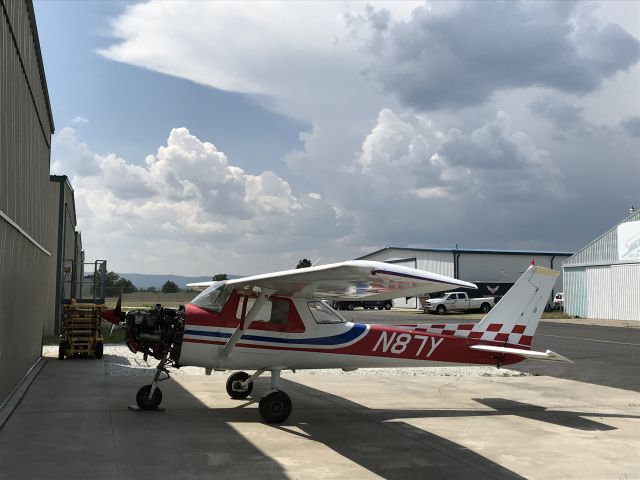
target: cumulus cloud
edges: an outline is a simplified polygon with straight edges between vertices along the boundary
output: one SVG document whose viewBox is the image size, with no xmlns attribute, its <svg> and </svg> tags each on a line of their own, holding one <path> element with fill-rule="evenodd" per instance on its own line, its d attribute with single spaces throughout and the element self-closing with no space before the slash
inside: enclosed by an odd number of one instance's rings
<svg viewBox="0 0 640 480">
<path fill-rule="evenodd" d="M 118 258 L 123 270 L 166 271 L 168 267 L 179 272 L 235 271 L 229 259 L 246 251 L 261 257 L 256 263 L 275 264 L 283 261 L 290 262 L 289 256 L 308 255 L 319 250 L 325 242 L 333 242 L 349 232 L 349 226 L 339 219 L 333 207 L 314 193 L 296 198 L 286 180 L 267 170 L 257 175 L 248 174 L 239 167 L 230 164 L 225 154 L 217 149 L 214 144 L 198 139 L 185 128 L 172 129 L 165 145 L 159 147 L 156 154 L 148 156 L 144 166 L 132 164 L 112 153 L 102 155 L 92 152 L 86 144 L 79 141 L 72 128 L 66 127 L 55 138 L 55 151 L 66 154 L 76 151 L 76 157 L 87 161 L 64 162 L 65 172 L 71 176 L 75 192 L 80 229 L 91 231 L 91 236 L 85 236 L 86 247 L 106 258 Z M 189 249 L 192 256 L 178 259 L 173 252 L 185 251 L 185 244 L 201 246 L 202 252 Z"/>
<path fill-rule="evenodd" d="M 76 125 L 85 124 L 89 122 L 90 121 L 86 118 L 81 116 L 75 116 L 71 121 L 72 124 Z"/>
<path fill-rule="evenodd" d="M 75 129 L 71 127 L 64 127 L 52 138 L 52 147 L 51 173 L 56 174 L 71 174 L 88 175 L 97 174 L 99 167 L 99 158 L 95 153 L 91 151 L 86 143 L 80 141 L 77 137 Z"/>
<path fill-rule="evenodd" d="M 113 21 L 113 35 L 120 40 L 99 52 L 107 58 L 183 78 L 222 90 L 250 94 L 269 108 L 309 121 L 316 121 L 322 114 L 334 116 L 341 98 L 349 98 L 353 109 L 372 111 L 368 106 L 379 94 L 368 87 L 360 74 L 367 61 L 359 52 L 360 44 L 351 34 L 345 23 L 346 13 L 364 8 L 364 2 L 194 2 L 187 8 L 177 2 L 147 2 L 128 6 L 124 14 Z M 397 19 L 406 16 L 418 2 L 388 2 Z"/>
<path fill-rule="evenodd" d="M 77 138 L 74 130 L 62 129 L 55 141 L 65 160 L 77 169 L 82 201 L 92 215 L 107 211 L 107 221 L 96 223 L 106 245 L 131 245 L 131 262 L 158 262 L 158 250 L 192 262 L 191 272 L 210 261 L 249 265 L 256 270 L 283 265 L 274 258 L 301 257 L 331 259 L 352 258 L 384 245 L 451 246 L 457 243 L 469 247 L 575 249 L 611 225 L 616 206 L 637 203 L 637 111 L 628 100 L 630 92 L 637 95 L 639 43 L 630 33 L 601 15 L 589 4 L 570 2 L 373 3 L 346 2 L 290 3 L 195 2 L 187 9 L 173 1 L 131 4 L 112 24 L 117 41 L 100 52 L 104 57 L 225 90 L 250 95 L 268 109 L 307 120 L 311 128 L 299 134 L 303 146 L 284 159 L 291 172 L 309 182 L 305 193 L 267 167 L 258 175 L 250 175 L 213 145 L 177 128 L 144 166 L 131 164 L 114 154 L 97 155 Z M 564 221 L 571 228 L 557 228 Z"/>
<path fill-rule="evenodd" d="M 552 122 L 555 127 L 561 130 L 571 130 L 579 126 L 584 124 L 585 121 L 582 108 L 573 104 L 562 98 L 553 97 L 549 95 L 540 95 L 530 105 L 531 111 Z"/>
<path fill-rule="evenodd" d="M 640 138 L 640 115 L 636 115 L 634 116 L 630 116 L 624 119 L 621 123 L 623 130 L 629 135 L 636 138 Z"/>
<path fill-rule="evenodd" d="M 381 22 L 372 17 L 370 28 L 373 32 L 368 49 L 377 62 L 368 71 L 389 91 L 394 93 L 407 105 L 427 110 L 449 107 L 458 108 L 487 101 L 498 90 L 542 86 L 568 93 L 586 93 L 599 89 L 604 79 L 629 68 L 640 59 L 640 42 L 617 24 L 599 22 L 572 3 L 538 2 L 463 2 L 439 12 L 426 7 L 416 8 L 410 21 L 397 23 Z"/>
</svg>

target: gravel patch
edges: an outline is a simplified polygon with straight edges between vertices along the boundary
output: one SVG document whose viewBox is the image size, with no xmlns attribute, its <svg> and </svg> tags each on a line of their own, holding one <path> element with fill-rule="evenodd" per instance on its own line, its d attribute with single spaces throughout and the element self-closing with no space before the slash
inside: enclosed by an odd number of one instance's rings
<svg viewBox="0 0 640 480">
<path fill-rule="evenodd" d="M 397 376 L 435 376 L 458 377 L 464 376 L 481 377 L 504 377 L 527 376 L 531 374 L 514 370 L 489 366 L 453 366 L 449 367 L 424 367 L 402 368 L 382 368 L 360 369 L 354 371 L 346 372 L 340 369 L 299 370 L 297 372 L 314 375 L 346 375 Z M 103 358 L 106 375 L 117 376 L 146 376 L 153 375 L 157 360 L 150 358 L 145 362 L 140 354 L 133 354 L 126 346 L 116 345 L 105 345 Z M 200 367 L 182 367 L 178 369 L 170 369 L 171 375 L 205 375 L 205 369 Z M 228 372 L 215 372 L 211 375 L 219 375 L 228 376 Z"/>
</svg>

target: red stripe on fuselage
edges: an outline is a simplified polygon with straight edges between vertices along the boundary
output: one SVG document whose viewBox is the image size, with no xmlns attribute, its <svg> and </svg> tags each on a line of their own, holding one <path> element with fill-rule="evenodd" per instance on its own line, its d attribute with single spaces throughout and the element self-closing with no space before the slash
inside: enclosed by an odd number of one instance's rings
<svg viewBox="0 0 640 480">
<path fill-rule="evenodd" d="M 370 325 L 370 329 L 362 338 L 351 345 L 345 347 L 331 348 L 296 347 L 289 345 L 277 345 L 251 344 L 240 341 L 235 348 L 241 347 L 256 349 L 310 352 L 315 353 L 352 355 L 445 362 L 483 364 L 494 365 L 498 363 L 505 365 L 521 362 L 524 358 L 513 355 L 497 355 L 493 353 L 471 350 L 468 346 L 476 344 L 497 345 L 504 346 L 503 342 L 469 340 L 465 338 L 426 333 L 378 325 Z M 187 343 L 193 343 L 217 345 L 224 345 L 227 341 L 203 339 L 183 339 Z"/>
</svg>

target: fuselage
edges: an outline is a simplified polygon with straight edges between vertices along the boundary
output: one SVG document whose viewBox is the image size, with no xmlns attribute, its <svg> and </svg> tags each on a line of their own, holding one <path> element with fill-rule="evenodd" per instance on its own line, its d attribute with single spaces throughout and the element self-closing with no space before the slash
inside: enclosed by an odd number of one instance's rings
<svg viewBox="0 0 640 480">
<path fill-rule="evenodd" d="M 229 296 L 219 312 L 193 303 L 186 306 L 185 324 L 179 363 L 183 365 L 190 365 L 221 369 L 302 369 L 404 367 L 433 366 L 433 362 L 500 365 L 516 363 L 522 360 L 520 356 L 506 355 L 497 358 L 494 354 L 469 349 L 472 344 L 505 344 L 466 337 L 431 333 L 419 325 L 411 326 L 376 325 L 348 322 L 323 303 L 314 299 L 279 297 L 273 297 L 262 319 L 259 315 L 244 330 L 241 338 L 230 351 L 220 354 L 223 348 L 244 320 L 251 298 L 234 292 Z"/>
</svg>

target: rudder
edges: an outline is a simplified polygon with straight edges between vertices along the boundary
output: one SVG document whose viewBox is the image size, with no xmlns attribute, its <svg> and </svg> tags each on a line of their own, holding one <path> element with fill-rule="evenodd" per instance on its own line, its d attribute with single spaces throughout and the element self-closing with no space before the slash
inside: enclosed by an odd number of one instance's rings
<svg viewBox="0 0 640 480">
<path fill-rule="evenodd" d="M 473 329 L 470 337 L 530 347 L 535 332 L 557 278 L 560 272 L 548 268 L 532 265 L 524 273 L 501 300 L 495 306 Z"/>
</svg>

